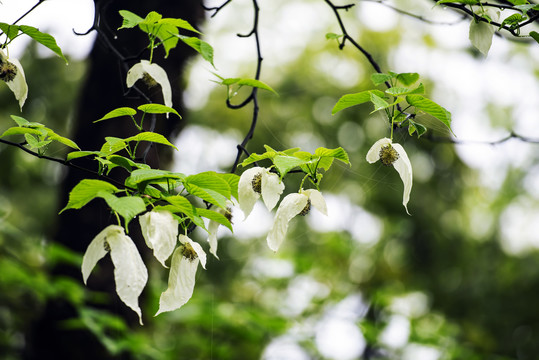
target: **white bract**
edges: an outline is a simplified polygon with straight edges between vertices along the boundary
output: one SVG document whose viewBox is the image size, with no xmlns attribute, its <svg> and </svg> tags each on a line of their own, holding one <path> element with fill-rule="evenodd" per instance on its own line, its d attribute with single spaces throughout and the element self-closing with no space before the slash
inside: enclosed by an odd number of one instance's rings
<svg viewBox="0 0 539 360">
<path fill-rule="evenodd" d="M 126 82 L 129 88 L 133 86 L 138 80 L 143 79 L 151 84 L 152 80 L 159 84 L 161 87 L 165 106 L 172 107 L 172 92 L 168 77 L 164 69 L 158 65 L 142 59 L 141 62 L 134 65 L 128 72 Z"/>
<path fill-rule="evenodd" d="M 409 200 L 412 184 L 413 177 L 411 163 L 403 147 L 397 143 L 392 143 L 392 140 L 388 138 L 382 138 L 375 143 L 370 149 L 367 154 L 366 159 L 370 164 L 380 160 L 386 165 L 392 165 L 397 170 L 404 185 L 403 198 L 402 202 L 408 214 L 410 215 L 407 208 L 407 204 Z M 396 153 L 396 155 L 392 150 L 393 148 Z"/>
<path fill-rule="evenodd" d="M 205 269 L 206 261 L 206 254 L 200 245 L 184 235 L 179 235 L 178 239 L 182 244 L 173 253 L 169 277 L 167 290 L 161 294 L 159 305 L 159 309 L 155 316 L 163 312 L 172 311 L 178 309 L 186 303 L 192 296 L 194 288 L 196 272 L 199 261 Z"/>
<path fill-rule="evenodd" d="M 274 251 L 277 251 L 284 240 L 290 220 L 299 214 L 303 215 L 307 214 L 310 209 L 311 205 L 313 206 L 322 213 L 327 216 L 327 208 L 326 203 L 322 195 L 319 191 L 312 189 L 307 190 L 300 190 L 300 192 L 287 195 L 282 201 L 277 210 L 274 223 L 267 236 L 267 242 L 270 249 Z"/>
<path fill-rule="evenodd" d="M 166 267 L 165 262 L 170 256 L 174 250 L 177 239 L 179 222 L 173 217 L 172 212 L 161 210 L 154 210 L 139 217 L 139 221 L 142 233 L 148 247 L 154 250 L 154 256 Z"/>
<path fill-rule="evenodd" d="M 28 88 L 25 77 L 24 71 L 19 61 L 15 59 L 8 59 L 6 55 L 0 49 L 0 79 L 3 80 L 14 94 L 19 103 L 21 111 L 27 97 L 28 93 Z"/>
<path fill-rule="evenodd" d="M 245 218 L 250 214 L 256 202 L 261 196 L 267 208 L 271 211 L 275 206 L 279 200 L 280 196 L 284 190 L 284 184 L 280 179 L 278 175 L 269 171 L 268 169 L 260 167 L 254 167 L 247 170 L 241 175 L 238 185 L 238 198 L 240 209 L 243 211 Z"/>
<path fill-rule="evenodd" d="M 210 248 L 210 253 L 214 255 L 218 260 L 217 251 L 218 244 L 217 233 L 218 229 L 221 224 L 216 221 L 210 219 L 208 226 L 208 237 L 207 241 L 209 242 Z M 232 203 L 227 200 L 227 209 L 217 208 L 215 211 L 220 214 L 226 216 L 227 212 L 231 217 L 231 212 L 230 214 Z"/>
<path fill-rule="evenodd" d="M 124 303 L 138 314 L 140 323 L 142 326 L 142 319 L 141 310 L 138 304 L 138 298 L 147 282 L 148 276 L 147 270 L 137 249 L 130 237 L 125 234 L 122 227 L 115 225 L 110 225 L 99 233 L 92 241 L 88 247 L 83 257 L 82 266 L 82 274 L 85 285 L 89 276 L 98 261 L 101 259 L 110 251 L 112 261 L 114 265 L 114 271 L 117 294 Z"/>
</svg>

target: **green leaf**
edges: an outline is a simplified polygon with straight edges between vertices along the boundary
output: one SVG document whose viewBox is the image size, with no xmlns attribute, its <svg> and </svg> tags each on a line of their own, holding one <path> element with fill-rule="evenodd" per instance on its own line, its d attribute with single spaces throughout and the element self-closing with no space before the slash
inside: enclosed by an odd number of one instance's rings
<svg viewBox="0 0 539 360">
<path fill-rule="evenodd" d="M 66 161 L 70 161 L 75 159 L 92 155 L 96 155 L 98 156 L 103 154 L 99 151 L 73 151 L 69 153 L 68 152 L 66 159 Z"/>
<path fill-rule="evenodd" d="M 381 91 L 377 90 L 369 90 L 358 93 L 352 94 L 347 94 L 341 97 L 333 108 L 332 113 L 333 115 L 340 111 L 350 107 L 371 101 L 371 93 L 377 96 L 382 98 L 385 94 Z"/>
<path fill-rule="evenodd" d="M 338 35 L 340 34 L 330 33 L 326 33 L 326 35 L 325 35 L 327 40 L 331 40 L 333 39 L 337 40 L 344 36 L 343 34 Z"/>
<path fill-rule="evenodd" d="M 270 151 L 262 154 L 259 154 L 253 153 L 246 159 L 240 165 L 244 167 L 255 162 L 261 161 L 267 159 L 273 159 L 277 154 L 277 152 Z"/>
<path fill-rule="evenodd" d="M 234 174 L 226 173 L 227 174 L 216 173 L 216 175 L 220 177 L 227 182 L 230 188 L 230 192 L 233 197 L 237 199 L 238 199 L 238 185 L 240 177 L 238 175 Z"/>
<path fill-rule="evenodd" d="M 431 100 L 420 95 L 406 95 L 406 101 L 417 109 L 422 111 L 438 119 L 451 130 L 451 113 L 441 106 Z"/>
<path fill-rule="evenodd" d="M 165 145 L 170 146 L 177 150 L 176 146 L 171 143 L 162 135 L 157 133 L 151 132 L 143 132 L 134 136 L 124 139 L 125 142 L 136 141 L 147 141 L 161 144 Z"/>
<path fill-rule="evenodd" d="M 161 24 L 166 24 L 171 25 L 177 28 L 179 28 L 197 33 L 198 34 L 202 34 L 192 26 L 188 21 L 178 18 L 165 18 L 158 21 L 158 25 Z"/>
<path fill-rule="evenodd" d="M 302 159 L 295 156 L 289 156 L 277 155 L 274 159 L 274 163 L 278 170 L 281 176 L 281 178 L 285 176 L 289 171 L 296 167 L 306 164 L 309 160 Z"/>
<path fill-rule="evenodd" d="M 401 96 L 411 94 L 423 94 L 425 90 L 423 84 L 421 83 L 417 88 L 413 89 L 406 88 L 400 87 L 392 87 L 384 91 L 387 93 L 393 96 Z"/>
<path fill-rule="evenodd" d="M 31 123 L 29 121 L 24 118 L 14 115 L 10 115 L 11 118 L 16 122 L 18 126 L 27 126 Z"/>
<path fill-rule="evenodd" d="M 181 117 L 178 112 L 174 109 L 170 107 L 164 105 L 151 103 L 152 104 L 146 104 L 140 105 L 137 109 L 142 111 L 146 113 L 157 114 L 172 113 L 176 114 L 181 120 Z"/>
<path fill-rule="evenodd" d="M 37 28 L 25 25 L 20 25 L 19 28 L 22 32 L 29 36 L 38 42 L 51 50 L 63 59 L 67 64 L 68 62 L 61 50 L 58 46 L 54 37 L 48 34 L 40 32 Z"/>
<path fill-rule="evenodd" d="M 130 159 L 126 157 L 118 155 L 112 155 L 106 158 L 113 164 L 117 166 L 119 166 L 125 169 L 130 172 L 132 172 L 134 168 L 135 169 L 150 169 L 150 165 L 137 163 Z"/>
<path fill-rule="evenodd" d="M 238 85 L 243 86 L 249 86 L 258 88 L 272 92 L 277 95 L 278 95 L 276 91 L 271 88 L 270 86 L 259 80 L 253 79 L 240 79 L 237 83 Z"/>
<path fill-rule="evenodd" d="M 417 73 L 398 73 L 396 77 L 397 81 L 406 86 L 409 86 L 415 83 L 419 78 L 419 74 Z"/>
<path fill-rule="evenodd" d="M 538 44 L 539 42 L 539 33 L 535 31 L 531 31 L 529 34 Z"/>
<path fill-rule="evenodd" d="M 61 214 L 64 210 L 73 209 L 80 209 L 96 197 L 101 195 L 98 193 L 113 193 L 118 190 L 115 186 L 107 182 L 101 180 L 89 179 L 83 179 L 70 191 L 68 203 L 65 208 L 60 211 Z"/>
<path fill-rule="evenodd" d="M 140 197 L 134 196 L 117 197 L 111 193 L 104 191 L 102 191 L 97 194 L 98 197 L 102 197 L 113 211 L 117 212 L 121 216 L 125 219 L 125 227 L 127 228 L 130 221 L 137 215 L 147 210 L 144 201 Z"/>
<path fill-rule="evenodd" d="M 196 211 L 199 216 L 205 217 L 218 223 L 228 228 L 233 232 L 232 224 L 231 223 L 224 215 L 219 213 L 215 211 L 202 208 L 196 208 Z"/>
<path fill-rule="evenodd" d="M 379 110 L 381 110 L 389 107 L 392 106 L 381 97 L 371 92 L 370 95 L 370 100 L 373 104 L 374 106 L 374 110 L 370 113 L 372 113 Z"/>
<path fill-rule="evenodd" d="M 206 42 L 195 37 L 186 37 L 180 36 L 180 39 L 186 44 L 192 48 L 200 54 L 204 60 L 208 61 L 211 65 L 215 68 L 213 61 L 214 51 L 212 46 Z"/>
<path fill-rule="evenodd" d="M 57 141 L 65 145 L 74 149 L 80 150 L 79 146 L 73 141 L 68 138 L 59 135 L 55 133 L 51 130 L 49 128 L 50 132 L 48 134 L 50 140 Z"/>
<path fill-rule="evenodd" d="M 322 147 L 318 147 L 315 151 L 314 155 L 316 155 L 320 157 L 329 157 L 334 158 L 351 166 L 347 152 L 341 147 L 340 147 L 333 149 L 329 149 Z"/>
<path fill-rule="evenodd" d="M 189 202 L 189 200 L 182 196 L 177 195 L 164 198 L 164 200 L 171 204 L 170 206 L 157 206 L 156 209 L 165 209 L 170 211 L 174 213 L 180 213 L 184 214 L 195 224 L 201 228 L 206 230 L 205 224 L 202 219 L 198 216 L 196 208 Z"/>
<path fill-rule="evenodd" d="M 228 86 L 236 84 L 236 85 L 241 86 L 249 86 L 258 88 L 270 91 L 278 95 L 270 86 L 266 84 L 261 81 L 254 79 L 232 78 L 228 78 L 222 80 L 221 84 Z"/>
<path fill-rule="evenodd" d="M 105 156 L 110 155 L 120 151 L 126 148 L 127 146 L 126 142 L 123 139 L 114 137 L 107 137 L 105 138 L 106 142 L 103 145 L 100 151 L 104 157 Z"/>
<path fill-rule="evenodd" d="M 12 40 L 18 35 L 19 31 L 19 26 L 17 25 L 11 25 L 6 23 L 0 22 L 0 31 L 1 31 L 5 34 L 6 34 L 9 39 Z"/>
<path fill-rule="evenodd" d="M 26 133 L 28 134 L 24 134 L 26 141 L 31 148 L 35 149 L 39 149 L 51 143 L 53 141 L 51 140 L 43 140 L 41 141 L 33 135 Z"/>
<path fill-rule="evenodd" d="M 180 173 L 176 173 L 164 170 L 152 169 L 138 169 L 133 171 L 128 179 L 126 179 L 126 183 L 134 184 L 136 185 L 145 183 L 144 187 L 145 186 L 150 183 L 160 183 L 167 182 L 167 179 L 184 181 L 185 175 Z"/>
<path fill-rule="evenodd" d="M 409 135 L 413 135 L 414 132 L 418 133 L 417 134 L 418 138 L 422 136 L 427 130 L 427 128 L 423 125 L 415 122 L 411 120 L 407 120 L 409 121 L 408 129 Z"/>
<path fill-rule="evenodd" d="M 509 16 L 503 20 L 499 27 L 500 30 L 504 25 L 505 25 L 509 24 L 511 28 L 515 28 L 518 24 L 518 23 L 527 19 L 527 17 L 519 13 L 516 13 Z"/>
<path fill-rule="evenodd" d="M 371 75 L 371 80 L 375 86 L 377 86 L 386 82 L 389 82 L 393 77 L 393 76 L 389 74 L 379 73 L 375 73 Z"/>
<path fill-rule="evenodd" d="M 231 191 L 228 183 L 214 172 L 204 172 L 199 174 L 188 176 L 184 181 L 184 185 L 187 192 L 221 208 L 226 209 L 226 200 L 231 198 Z"/>
<path fill-rule="evenodd" d="M 94 123 L 97 122 L 109 119 L 114 118 L 125 116 L 132 116 L 136 114 L 136 110 L 129 107 L 121 107 L 111 111 L 99 119 L 94 121 Z"/>
<path fill-rule="evenodd" d="M 123 17 L 123 21 L 122 26 L 117 30 L 121 29 L 126 28 L 132 28 L 136 26 L 141 23 L 144 19 L 137 15 L 127 10 L 120 10 L 119 12 L 122 17 Z"/>
<path fill-rule="evenodd" d="M 25 127 L 12 127 L 8 129 L 0 136 L 1 137 L 3 137 L 13 135 L 20 135 L 31 134 L 41 136 L 42 134 L 41 130 Z"/>
</svg>

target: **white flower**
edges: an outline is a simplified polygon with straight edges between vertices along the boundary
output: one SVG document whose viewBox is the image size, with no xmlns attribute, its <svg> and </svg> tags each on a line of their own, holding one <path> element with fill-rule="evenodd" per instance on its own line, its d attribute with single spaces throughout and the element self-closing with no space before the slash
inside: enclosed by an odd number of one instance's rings
<svg viewBox="0 0 539 360">
<path fill-rule="evenodd" d="M 132 87 L 140 78 L 147 82 L 150 87 L 153 83 L 158 83 L 161 87 L 165 106 L 172 107 L 172 92 L 168 77 L 164 69 L 155 63 L 151 63 L 146 60 L 141 60 L 141 62 L 136 64 L 128 71 L 126 81 L 128 88 Z"/>
<path fill-rule="evenodd" d="M 177 240 L 179 222 L 173 217 L 172 212 L 161 210 L 154 210 L 139 217 L 139 221 L 142 233 L 148 247 L 154 250 L 154 256 L 161 262 L 164 267 L 166 267 L 165 262 L 170 256 L 174 250 Z"/>
<path fill-rule="evenodd" d="M 21 111 L 26 99 L 27 99 L 28 89 L 23 68 L 19 61 L 15 59 L 8 60 L 4 53 L 0 49 L 0 79 L 6 82 L 7 85 L 14 94 L 19 103 Z"/>
<path fill-rule="evenodd" d="M 159 309 L 155 316 L 163 312 L 172 311 L 178 309 L 186 303 L 192 296 L 194 288 L 196 271 L 199 263 L 200 262 L 205 269 L 206 261 L 206 254 L 200 245 L 184 235 L 179 235 L 178 239 L 182 244 L 173 252 L 172 260 L 168 282 L 168 287 L 166 291 L 161 294 Z"/>
<path fill-rule="evenodd" d="M 210 248 L 210 253 L 214 255 L 218 259 L 217 253 L 218 241 L 217 237 L 217 233 L 220 223 L 214 220 L 210 220 L 208 226 L 208 237 L 207 241 L 209 242 Z M 232 206 L 231 202 L 227 201 L 227 209 L 217 208 L 215 211 L 220 214 L 225 216 L 230 222 L 231 216 L 231 210 L 230 206 Z"/>
<path fill-rule="evenodd" d="M 88 277 L 98 261 L 101 259 L 110 251 L 112 261 L 114 265 L 114 271 L 117 294 L 123 302 L 138 314 L 140 323 L 142 326 L 142 319 L 141 310 L 138 304 L 138 298 L 147 282 L 148 276 L 147 270 L 137 249 L 130 237 L 125 234 L 122 227 L 115 225 L 110 225 L 99 233 L 92 241 L 88 247 L 83 257 L 82 266 L 82 272 L 84 283 L 86 284 Z"/>
<path fill-rule="evenodd" d="M 247 170 L 241 175 L 238 185 L 239 206 L 244 213 L 245 219 L 251 212 L 255 203 L 261 196 L 267 208 L 271 211 L 277 203 L 284 189 L 284 185 L 277 174 L 271 173 L 268 169 L 259 167 L 254 167 Z"/>
<path fill-rule="evenodd" d="M 300 192 L 287 195 L 282 201 L 277 210 L 274 223 L 267 236 L 267 242 L 270 249 L 276 252 L 284 240 L 288 228 L 288 224 L 291 219 L 298 215 L 305 215 L 309 212 L 311 205 L 313 206 L 322 213 L 327 216 L 327 209 L 325 201 L 322 195 L 319 191 L 312 189 L 307 190 L 300 190 Z"/>
<path fill-rule="evenodd" d="M 409 216 L 410 215 L 407 208 L 407 204 L 409 200 L 412 186 L 412 169 L 410 161 L 403 147 L 397 143 L 392 143 L 391 139 L 387 138 L 382 138 L 375 143 L 370 149 L 367 154 L 366 159 L 369 163 L 373 163 L 379 160 L 381 160 L 384 165 L 393 165 L 399 174 L 404 185 L 403 200 L 402 202 Z"/>
</svg>

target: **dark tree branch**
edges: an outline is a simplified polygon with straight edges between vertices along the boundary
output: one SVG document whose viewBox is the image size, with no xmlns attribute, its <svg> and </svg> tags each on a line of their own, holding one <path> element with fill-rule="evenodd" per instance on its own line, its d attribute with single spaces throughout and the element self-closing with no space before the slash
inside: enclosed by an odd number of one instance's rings
<svg viewBox="0 0 539 360">
<path fill-rule="evenodd" d="M 221 10 L 233 0 L 226 0 L 222 5 L 215 7 L 207 7 L 202 4 L 202 7 L 207 11 L 214 11 L 212 15 L 209 17 L 213 17 Z"/>
</svg>

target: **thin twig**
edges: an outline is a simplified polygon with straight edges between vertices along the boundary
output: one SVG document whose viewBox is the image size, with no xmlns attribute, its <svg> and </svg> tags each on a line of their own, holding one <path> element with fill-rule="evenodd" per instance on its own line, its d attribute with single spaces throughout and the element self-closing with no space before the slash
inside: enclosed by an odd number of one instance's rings
<svg viewBox="0 0 539 360">
<path fill-rule="evenodd" d="M 207 7 L 202 4 L 202 7 L 207 11 L 212 11 L 213 9 L 214 13 L 209 17 L 213 17 L 221 10 L 233 0 L 226 0 L 222 5 L 215 7 Z"/>
</svg>

